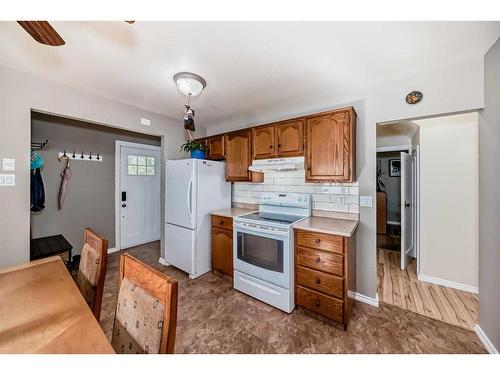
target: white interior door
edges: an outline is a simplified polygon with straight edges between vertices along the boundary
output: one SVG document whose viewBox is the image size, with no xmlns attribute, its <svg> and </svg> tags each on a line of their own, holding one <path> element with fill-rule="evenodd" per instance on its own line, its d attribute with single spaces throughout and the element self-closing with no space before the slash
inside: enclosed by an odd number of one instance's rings
<svg viewBox="0 0 500 375">
<path fill-rule="evenodd" d="M 401 152 L 401 269 L 404 271 L 411 260 L 411 256 L 413 253 L 415 244 L 413 228 L 414 212 L 414 163 L 414 156 L 404 152 Z"/>
<path fill-rule="evenodd" d="M 131 145 L 120 145 L 120 195 L 119 199 L 120 227 L 120 245 L 122 249 L 153 241 L 160 239 L 161 216 L 160 211 L 161 204 L 160 197 L 160 170 L 161 164 L 159 147 L 136 144 Z"/>
</svg>

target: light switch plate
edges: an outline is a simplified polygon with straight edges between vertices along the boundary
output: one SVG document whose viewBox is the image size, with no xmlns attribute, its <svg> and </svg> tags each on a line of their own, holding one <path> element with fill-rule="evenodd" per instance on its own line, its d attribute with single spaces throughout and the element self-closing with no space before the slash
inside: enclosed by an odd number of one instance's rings
<svg viewBox="0 0 500 375">
<path fill-rule="evenodd" d="M 13 174 L 1 174 L 0 177 L 0 186 L 15 186 L 15 175 Z"/>
<path fill-rule="evenodd" d="M 363 207 L 373 207 L 373 201 L 372 196 L 360 196 L 360 206 Z"/>
<path fill-rule="evenodd" d="M 2 167 L 3 171 L 15 171 L 15 159 L 2 158 Z"/>
</svg>

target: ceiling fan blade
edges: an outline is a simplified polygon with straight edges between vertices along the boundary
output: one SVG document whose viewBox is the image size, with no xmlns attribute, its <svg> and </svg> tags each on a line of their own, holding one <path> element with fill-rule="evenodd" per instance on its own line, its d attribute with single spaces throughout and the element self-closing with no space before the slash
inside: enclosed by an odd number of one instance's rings
<svg viewBox="0 0 500 375">
<path fill-rule="evenodd" d="M 136 22 L 133 20 L 126 20 L 125 22 L 130 23 L 128 24 L 132 24 Z"/>
<path fill-rule="evenodd" d="M 65 44 L 65 42 L 53 27 L 46 21 L 17 21 L 20 26 L 27 32 L 38 42 L 45 45 L 56 46 L 60 46 Z"/>
</svg>

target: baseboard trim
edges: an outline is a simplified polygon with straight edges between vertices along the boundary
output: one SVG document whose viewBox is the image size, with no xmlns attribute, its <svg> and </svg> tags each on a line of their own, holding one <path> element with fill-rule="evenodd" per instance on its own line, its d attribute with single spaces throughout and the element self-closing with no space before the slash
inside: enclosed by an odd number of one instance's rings
<svg viewBox="0 0 500 375">
<path fill-rule="evenodd" d="M 111 248 L 108 248 L 108 249 L 107 253 L 109 254 L 119 251 L 119 249 L 115 247 Z"/>
<path fill-rule="evenodd" d="M 159 259 L 159 263 L 162 265 L 167 266 L 171 265 L 170 264 L 166 262 L 167 261 L 163 258 L 161 257 Z"/>
<path fill-rule="evenodd" d="M 417 277 L 419 281 L 431 283 L 464 291 L 476 294 L 478 294 L 478 287 L 451 281 L 422 274 L 421 272 Z"/>
<path fill-rule="evenodd" d="M 499 354 L 498 350 L 495 347 L 486 334 L 478 324 L 474 325 L 474 330 L 482 343 L 490 354 Z"/>
<path fill-rule="evenodd" d="M 351 291 L 348 291 L 348 295 L 349 297 L 361 302 L 368 304 L 372 306 L 379 307 L 379 300 L 378 293 L 377 293 L 375 298 L 364 295 L 363 294 Z"/>
</svg>

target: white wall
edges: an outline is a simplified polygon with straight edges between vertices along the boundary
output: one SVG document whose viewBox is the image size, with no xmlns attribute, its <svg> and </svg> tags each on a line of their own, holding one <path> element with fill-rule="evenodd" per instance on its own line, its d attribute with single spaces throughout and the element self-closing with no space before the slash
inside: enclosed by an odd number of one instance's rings
<svg viewBox="0 0 500 375">
<path fill-rule="evenodd" d="M 326 97 L 321 101 L 310 101 L 306 97 L 291 105 L 276 107 L 273 115 L 258 117 L 247 123 L 237 123 L 233 121 L 222 122 L 219 126 L 207 128 L 209 135 L 275 121 L 330 109 L 353 105 L 357 113 L 357 170 L 360 196 L 376 196 L 376 131 L 377 123 L 383 123 L 482 108 L 484 100 L 483 57 L 473 59 L 463 61 L 377 85 L 355 92 L 346 93 L 336 97 Z M 376 205 L 372 207 L 360 207 L 360 224 L 358 228 L 357 255 L 357 292 L 372 297 L 376 297 Z M 407 93 L 416 89 L 422 91 L 425 98 L 416 105 L 408 105 L 404 99 Z"/>
<path fill-rule="evenodd" d="M 178 151 L 184 140 L 184 133 L 182 119 L 174 119 L 136 107 L 100 97 L 14 70 L 0 66 L 0 158 L 16 158 L 16 187 L 0 187 L 0 239 L 0 268 L 29 261 L 29 224 L 30 214 L 29 210 L 30 200 L 29 192 L 30 122 L 32 109 L 95 123 L 162 136 L 162 153 L 165 158 L 179 158 L 185 156 Z M 140 125 L 141 116 L 151 119 L 151 127 L 146 127 Z M 204 134 L 204 129 L 200 129 L 200 135 Z M 162 175 L 162 186 L 165 181 Z"/>
<path fill-rule="evenodd" d="M 500 218 L 500 201 L 498 194 L 500 183 L 500 95 L 499 85 L 500 79 L 500 38 L 487 53 L 485 59 L 485 109 L 480 113 L 479 126 L 479 137 L 480 207 L 480 249 L 479 253 L 480 275 L 479 285 L 480 293 L 479 304 L 480 326 L 496 349 L 489 347 L 490 352 L 500 351 L 500 294 L 499 290 L 500 280 L 499 266 L 500 262 L 500 232 L 499 228 Z"/>
<path fill-rule="evenodd" d="M 478 113 L 460 115 L 416 121 L 420 129 L 420 274 L 477 288 L 478 284 L 478 260 L 479 230 L 478 217 L 479 213 L 478 158 Z"/>
</svg>

